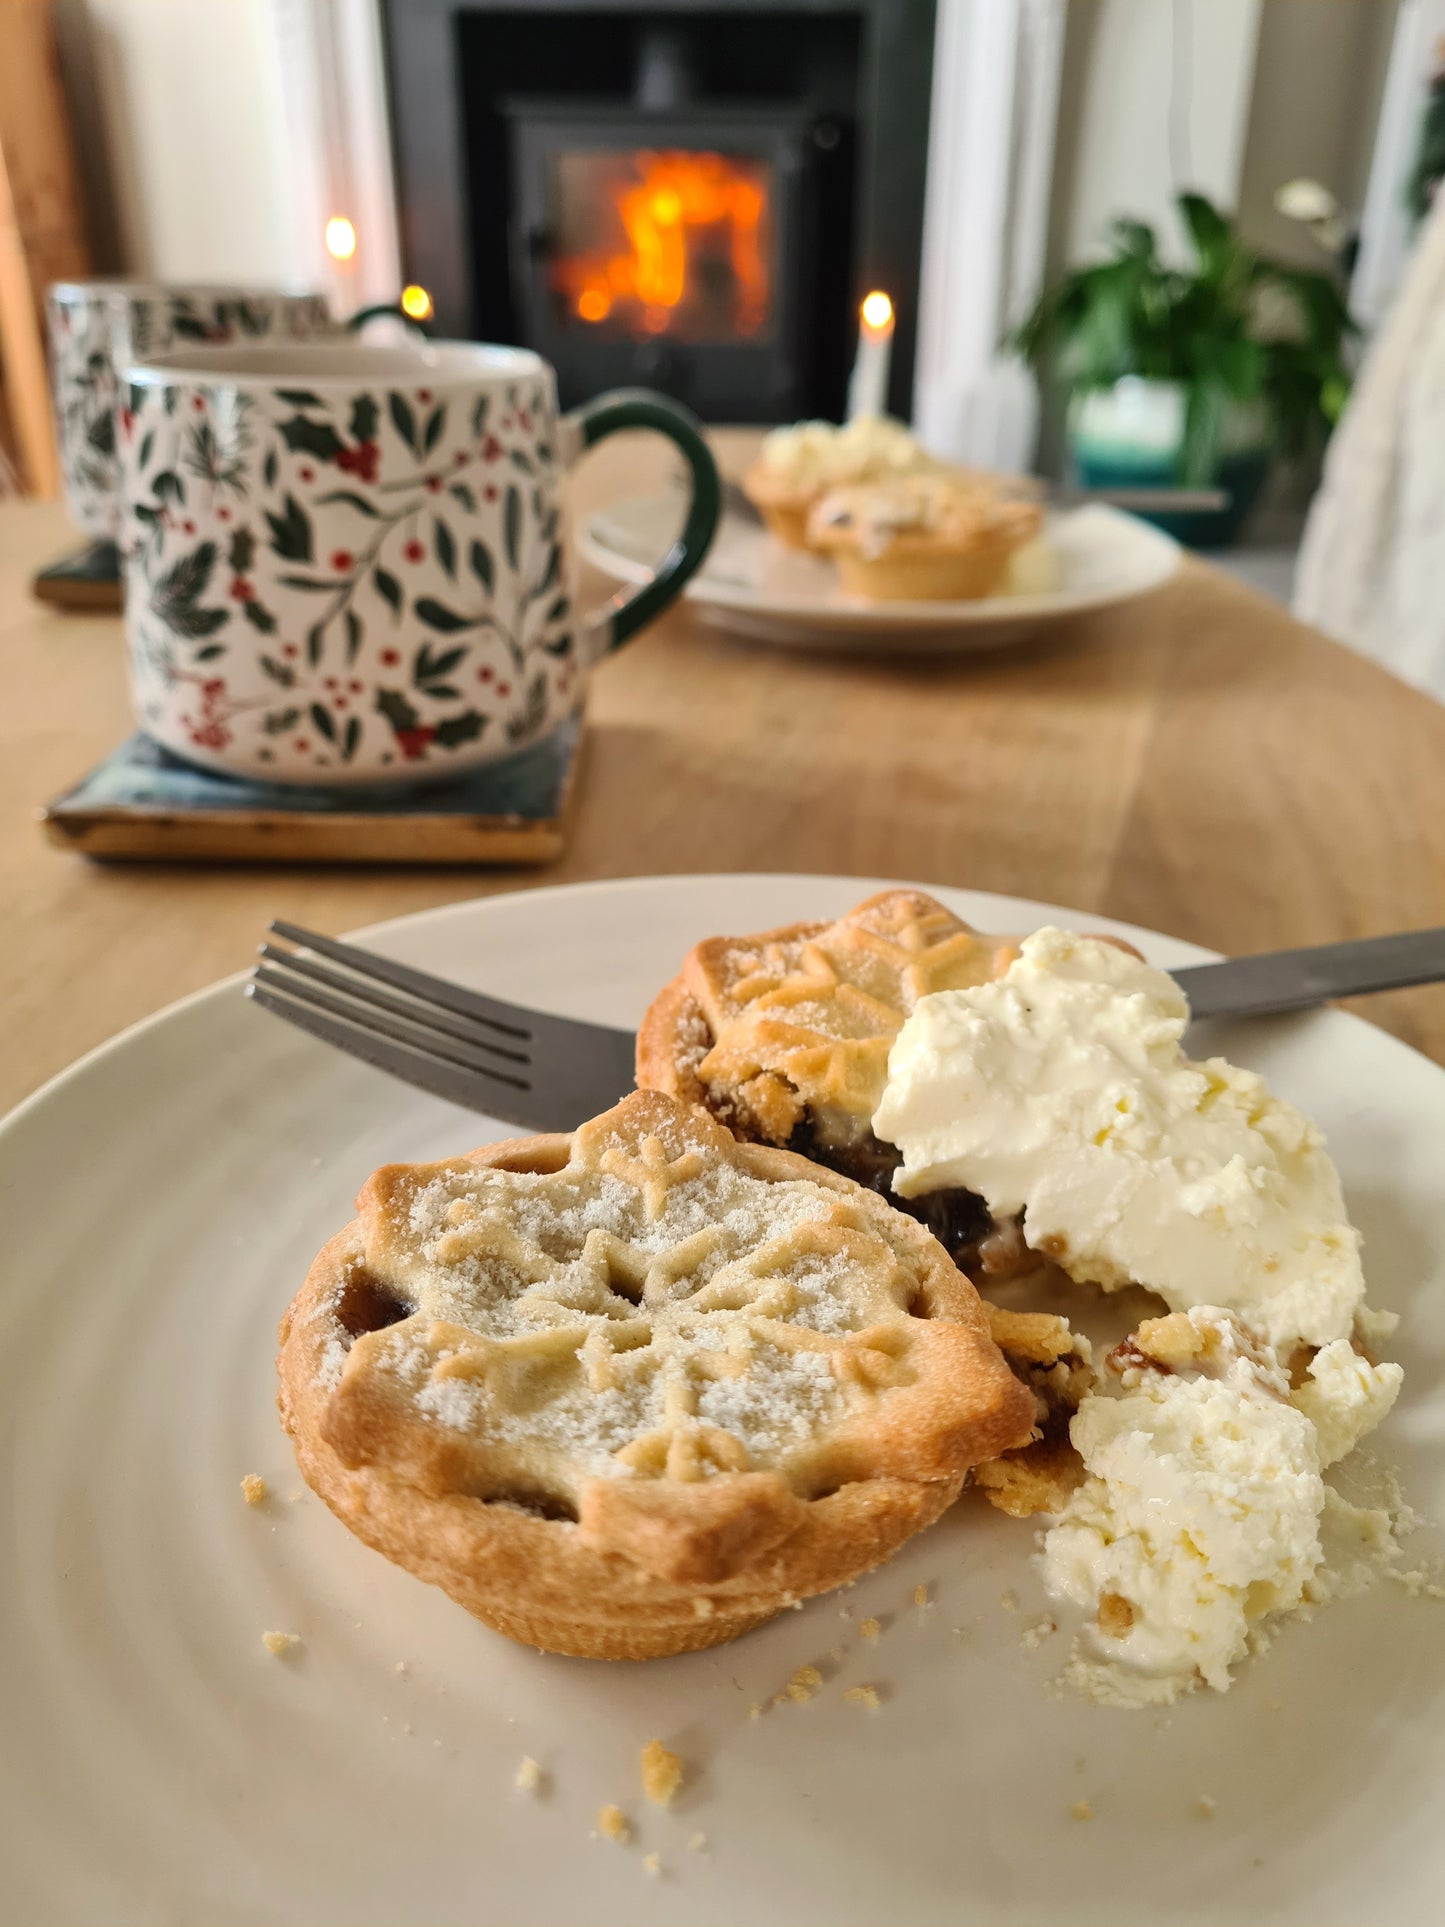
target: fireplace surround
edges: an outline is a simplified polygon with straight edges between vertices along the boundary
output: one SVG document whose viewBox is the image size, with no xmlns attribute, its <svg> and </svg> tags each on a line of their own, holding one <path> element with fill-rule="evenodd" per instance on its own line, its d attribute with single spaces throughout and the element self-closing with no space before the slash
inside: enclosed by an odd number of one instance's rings
<svg viewBox="0 0 1445 1927">
<path fill-rule="evenodd" d="M 893 413 L 910 412 L 934 38 L 934 0 L 661 0 L 625 8 L 595 0 L 384 0 L 383 17 L 404 272 L 430 290 L 440 333 L 526 343 L 555 363 L 565 404 L 604 387 L 638 381 L 674 394 L 709 419 L 766 421 L 842 413 L 860 296 L 874 286 L 890 294 L 898 319 L 888 401 Z"/>
</svg>

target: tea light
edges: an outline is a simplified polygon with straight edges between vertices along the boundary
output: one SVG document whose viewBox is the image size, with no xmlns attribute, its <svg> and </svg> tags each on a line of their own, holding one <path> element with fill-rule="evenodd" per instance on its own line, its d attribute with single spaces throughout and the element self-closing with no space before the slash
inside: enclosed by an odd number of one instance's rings
<svg viewBox="0 0 1445 1927">
<path fill-rule="evenodd" d="M 886 400 L 894 323 L 893 305 L 885 292 L 874 290 L 861 303 L 859 345 L 849 387 L 847 414 L 849 421 L 864 416 L 883 416 L 886 411 Z"/>
<path fill-rule="evenodd" d="M 326 223 L 324 239 L 327 250 L 334 260 L 341 262 L 349 261 L 356 254 L 357 240 L 354 224 L 345 215 L 333 215 Z"/>
</svg>

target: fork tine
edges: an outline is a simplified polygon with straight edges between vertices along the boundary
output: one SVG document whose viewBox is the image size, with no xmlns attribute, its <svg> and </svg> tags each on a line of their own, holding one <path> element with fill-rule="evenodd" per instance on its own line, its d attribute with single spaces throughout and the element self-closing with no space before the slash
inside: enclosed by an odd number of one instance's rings
<svg viewBox="0 0 1445 1927">
<path fill-rule="evenodd" d="M 477 1046 L 429 1031 L 424 1025 L 401 1020 L 339 998 L 308 980 L 289 978 L 264 963 L 253 970 L 252 981 L 275 993 L 316 1008 L 328 1016 L 350 1023 L 359 1031 L 388 1039 L 523 1092 L 532 1088 L 524 1065 L 517 1069 L 503 1069 L 478 1054 Z"/>
<path fill-rule="evenodd" d="M 504 1001 L 491 998 L 359 948 L 279 920 L 270 922 L 269 931 L 346 967 L 457 1014 L 475 1019 L 525 1042 L 532 1036 L 536 1014 Z"/>
<path fill-rule="evenodd" d="M 518 1114 L 515 1092 L 496 1084 L 487 1073 L 466 1069 L 404 1044 L 392 1042 L 252 981 L 246 985 L 246 995 L 267 1011 L 329 1045 L 407 1083 L 464 1108 L 527 1125 L 528 1117 Z"/>
<path fill-rule="evenodd" d="M 269 964 L 311 980 L 367 1008 L 379 1010 L 401 1018 L 413 1025 L 460 1041 L 524 1068 L 530 1062 L 527 1051 L 509 1047 L 479 1031 L 475 1019 L 456 1017 L 420 1000 L 406 1001 L 380 990 L 371 980 L 334 971 L 297 952 L 263 942 L 257 954 Z M 304 994 L 297 988 L 294 994 Z"/>
</svg>

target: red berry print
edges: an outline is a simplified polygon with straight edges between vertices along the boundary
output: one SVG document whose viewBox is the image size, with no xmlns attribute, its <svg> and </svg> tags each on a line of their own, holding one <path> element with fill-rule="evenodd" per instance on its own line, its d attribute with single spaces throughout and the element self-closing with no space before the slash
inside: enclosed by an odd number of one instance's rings
<svg viewBox="0 0 1445 1927">
<path fill-rule="evenodd" d="M 339 688 L 339 683 L 337 678 L 333 676 L 328 676 L 323 679 L 323 684 L 326 689 L 334 691 Z"/>
<path fill-rule="evenodd" d="M 483 460 L 488 463 L 492 463 L 499 459 L 502 453 L 502 448 L 500 443 L 494 435 L 488 435 L 483 442 L 481 448 L 481 455 Z"/>
<path fill-rule="evenodd" d="M 431 476 L 426 479 L 426 487 L 428 491 L 434 494 L 439 493 L 443 485 L 440 477 L 436 476 Z"/>
<path fill-rule="evenodd" d="M 424 559 L 426 551 L 420 540 L 412 539 L 405 544 L 402 552 L 406 561 L 413 563 L 419 563 Z"/>
<path fill-rule="evenodd" d="M 495 485 L 491 484 L 487 484 L 483 490 L 483 497 L 488 502 L 495 502 L 498 498 L 498 491 Z"/>
<path fill-rule="evenodd" d="M 283 656 L 289 659 L 296 659 L 299 653 L 298 646 L 293 643 L 285 643 L 282 648 L 282 652 Z"/>
<path fill-rule="evenodd" d="M 214 511 L 215 517 L 217 521 L 224 524 L 230 522 L 232 518 L 232 511 L 228 508 L 224 506 L 218 506 Z"/>
<path fill-rule="evenodd" d="M 435 730 L 431 725 L 422 725 L 415 727 L 396 731 L 396 740 L 406 760 L 419 760 L 424 756 L 426 749 L 434 738 Z"/>
<path fill-rule="evenodd" d="M 194 536 L 196 532 L 196 525 L 193 520 L 187 519 L 182 524 L 183 533 L 189 536 Z"/>
<path fill-rule="evenodd" d="M 360 681 L 353 680 L 348 683 L 348 689 L 351 694 L 362 694 L 364 686 Z"/>
<path fill-rule="evenodd" d="M 532 427 L 531 418 L 527 411 L 523 410 L 518 412 L 517 421 L 520 427 L 526 432 L 530 432 Z"/>
<path fill-rule="evenodd" d="M 510 694 L 510 685 L 506 683 L 498 683 L 496 693 L 499 698 L 507 698 Z"/>
<path fill-rule="evenodd" d="M 399 651 L 391 648 L 381 650 L 380 659 L 384 666 L 395 667 L 400 661 Z"/>
<path fill-rule="evenodd" d="M 246 577 L 238 576 L 231 583 L 229 594 L 232 600 L 243 603 L 251 602 L 255 597 L 255 590 L 253 585 Z"/>
<path fill-rule="evenodd" d="M 352 552 L 342 549 L 338 549 L 332 553 L 329 559 L 330 565 L 336 572 L 343 573 L 351 569 L 355 559 Z"/>
<path fill-rule="evenodd" d="M 354 449 L 342 448 L 335 457 L 337 467 L 347 473 L 354 474 L 367 485 L 376 483 L 379 462 L 379 444 L 372 439 L 359 444 Z"/>
<path fill-rule="evenodd" d="M 308 484 L 314 482 L 316 475 L 315 469 L 310 464 L 301 466 L 298 472 L 301 481 Z"/>
<path fill-rule="evenodd" d="M 204 413 L 206 405 L 204 397 L 200 395 L 196 395 L 192 397 L 192 408 L 195 413 Z"/>
<path fill-rule="evenodd" d="M 309 740 L 303 737 L 294 739 L 292 747 L 295 752 L 304 754 L 309 752 L 310 748 Z"/>
<path fill-rule="evenodd" d="M 467 462 L 468 458 L 466 452 L 462 450 L 458 450 L 455 454 L 454 459 L 454 465 L 461 466 Z"/>
<path fill-rule="evenodd" d="M 333 698 L 333 706 L 337 712 L 344 712 L 348 706 L 348 700 L 346 696 L 338 694 Z"/>
<path fill-rule="evenodd" d="M 478 670 L 477 674 L 479 680 L 485 683 L 493 680 L 494 672 L 492 668 L 488 665 L 483 665 Z"/>
<path fill-rule="evenodd" d="M 424 406 L 429 406 L 433 399 L 433 392 L 429 389 L 423 388 L 416 391 L 416 399 L 419 405 Z"/>
</svg>

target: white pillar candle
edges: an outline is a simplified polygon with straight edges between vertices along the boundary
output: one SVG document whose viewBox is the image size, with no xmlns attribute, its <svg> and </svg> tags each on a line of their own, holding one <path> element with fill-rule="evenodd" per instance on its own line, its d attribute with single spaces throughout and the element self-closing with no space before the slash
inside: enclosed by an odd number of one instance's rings
<svg viewBox="0 0 1445 1927">
<path fill-rule="evenodd" d="M 894 321 L 893 305 L 886 293 L 875 291 L 868 294 L 861 305 L 858 350 L 849 386 L 847 420 L 885 415 Z"/>
</svg>

